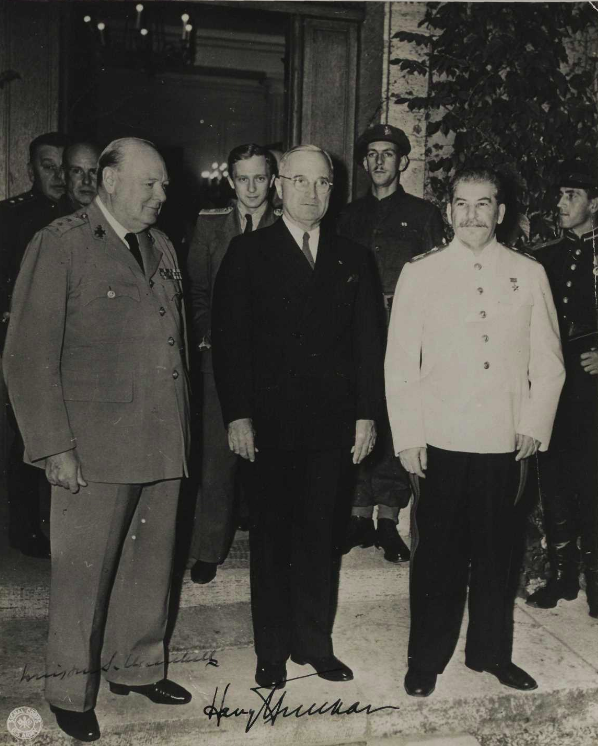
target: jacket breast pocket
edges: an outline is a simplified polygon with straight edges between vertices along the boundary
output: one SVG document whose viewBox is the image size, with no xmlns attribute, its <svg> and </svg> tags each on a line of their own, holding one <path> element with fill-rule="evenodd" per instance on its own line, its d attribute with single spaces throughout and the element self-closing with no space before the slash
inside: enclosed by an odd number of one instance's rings
<svg viewBox="0 0 598 746">
<path fill-rule="evenodd" d="M 81 290 L 81 296 L 82 304 L 86 306 L 96 301 L 103 300 L 107 302 L 126 302 L 130 300 L 140 303 L 140 294 L 138 286 L 130 283 L 116 282 L 112 282 L 105 280 L 86 283 Z"/>
<path fill-rule="evenodd" d="M 108 375 L 90 372 L 85 372 L 63 369 L 61 373 L 64 401 L 104 402 L 109 403 L 128 403 L 133 401 L 133 382 L 131 374 L 122 374 Z"/>
</svg>

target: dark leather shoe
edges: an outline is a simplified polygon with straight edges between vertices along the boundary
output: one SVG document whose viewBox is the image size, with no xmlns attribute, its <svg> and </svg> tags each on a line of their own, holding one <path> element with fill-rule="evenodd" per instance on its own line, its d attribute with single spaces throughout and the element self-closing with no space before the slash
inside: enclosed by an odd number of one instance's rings
<svg viewBox="0 0 598 746">
<path fill-rule="evenodd" d="M 127 695 L 131 692 L 140 694 L 146 697 L 156 704 L 177 705 L 188 704 L 192 698 L 192 694 L 181 686 L 170 680 L 163 679 L 153 684 L 136 686 L 120 684 L 109 682 L 110 691 L 115 694 L 122 695 Z"/>
<path fill-rule="evenodd" d="M 280 689 L 285 687 L 287 678 L 286 663 L 274 664 L 261 661 L 258 660 L 255 677 L 256 682 L 261 688 Z"/>
<path fill-rule="evenodd" d="M 547 609 L 556 607 L 559 600 L 573 600 L 577 598 L 579 589 L 579 582 L 577 578 L 568 579 L 562 578 L 558 580 L 549 580 L 547 584 L 536 591 L 526 599 L 526 604 L 533 607 L 538 608 Z"/>
<path fill-rule="evenodd" d="M 190 574 L 192 581 L 199 584 L 206 584 L 212 581 L 216 576 L 218 564 L 214 563 L 205 562 L 197 560 L 191 569 Z"/>
<path fill-rule="evenodd" d="M 36 558 L 46 559 L 50 559 L 50 543 L 46 536 L 41 531 L 18 538 L 19 540 L 10 541 L 12 547 L 17 549 L 24 555 Z"/>
<path fill-rule="evenodd" d="M 467 667 L 476 672 L 486 672 L 495 676 L 501 684 L 518 690 L 525 691 L 535 690 L 538 686 L 536 681 L 522 669 L 517 666 L 514 663 L 510 662 L 506 664 L 480 668 L 466 663 Z"/>
<path fill-rule="evenodd" d="M 347 529 L 347 532 L 342 547 L 342 553 L 346 554 L 350 552 L 352 548 L 359 546 L 363 548 L 368 548 L 374 545 L 376 538 L 376 533 L 374 523 L 372 519 L 359 516 L 351 516 Z"/>
<path fill-rule="evenodd" d="M 404 688 L 408 695 L 416 697 L 427 697 L 431 695 L 435 689 L 437 678 L 437 674 L 435 673 L 420 671 L 416 669 L 409 668 L 405 677 L 404 684 Z"/>
<path fill-rule="evenodd" d="M 55 715 L 58 726 L 68 735 L 78 740 L 88 742 L 94 741 L 100 738 L 100 730 L 94 709 L 83 712 L 78 712 L 66 710 L 50 704 L 50 709 Z"/>
<path fill-rule="evenodd" d="M 334 656 L 319 658 L 291 655 L 291 660 L 299 665 L 310 664 L 317 672 L 319 677 L 329 681 L 338 682 L 344 682 L 353 680 L 354 675 L 351 669 Z"/>
<path fill-rule="evenodd" d="M 410 560 L 410 550 L 398 533 L 396 524 L 391 519 L 379 519 L 376 531 L 376 547 L 384 549 L 384 559 L 390 562 L 395 563 L 406 562 Z"/>
</svg>

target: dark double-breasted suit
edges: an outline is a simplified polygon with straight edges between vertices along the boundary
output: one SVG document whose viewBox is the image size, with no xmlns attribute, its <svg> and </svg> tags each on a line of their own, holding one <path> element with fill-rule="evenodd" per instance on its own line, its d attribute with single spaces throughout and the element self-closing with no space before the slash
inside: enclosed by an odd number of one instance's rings
<svg viewBox="0 0 598 746">
<path fill-rule="evenodd" d="M 82 712 L 94 706 L 101 664 L 108 679 L 117 683 L 140 684 L 157 682 L 163 672 L 163 641 L 171 567 L 178 488 L 185 471 L 188 430 L 188 395 L 180 276 L 172 247 L 165 235 L 154 229 L 138 234 L 145 273 L 95 203 L 84 210 L 61 219 L 36 234 L 27 249 L 15 288 L 4 358 L 4 369 L 10 396 L 24 440 L 27 461 L 43 468 L 47 457 L 76 448 L 86 486 L 76 496 L 61 487 L 53 487 L 51 520 L 52 576 L 46 694 L 51 704 Z M 128 656 L 138 659 L 140 666 L 124 666 Z"/>
<path fill-rule="evenodd" d="M 313 271 L 282 219 L 270 227 L 233 240 L 218 274 L 214 295 L 212 333 L 214 371 L 225 423 L 251 417 L 256 433 L 257 459 L 246 467 L 254 476 L 250 526 L 253 617 L 257 657 L 275 663 L 286 659 L 290 653 L 322 657 L 332 654 L 330 624 L 334 513 L 350 463 L 357 419 L 377 419 L 383 402 L 381 296 L 369 251 L 322 227 Z"/>
<path fill-rule="evenodd" d="M 239 211 L 235 205 L 224 209 L 204 210 L 199 215 L 187 259 L 190 298 L 195 343 L 200 346 L 201 394 L 201 480 L 197 497 L 194 523 L 189 554 L 192 559 L 219 564 L 225 560 L 234 534 L 233 514 L 238 457 L 230 451 L 214 382 L 210 344 L 211 332 L 211 309 L 214 284 L 222 261 L 232 239 L 242 233 Z M 268 205 L 255 230 L 267 227 L 278 219 L 280 212 Z"/>
</svg>

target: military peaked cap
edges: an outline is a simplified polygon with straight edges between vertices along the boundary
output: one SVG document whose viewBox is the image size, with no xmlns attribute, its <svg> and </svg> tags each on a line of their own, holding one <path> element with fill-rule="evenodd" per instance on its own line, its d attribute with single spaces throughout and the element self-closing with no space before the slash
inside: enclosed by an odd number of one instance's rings
<svg viewBox="0 0 598 746">
<path fill-rule="evenodd" d="M 399 155 L 408 155 L 412 149 L 408 138 L 403 130 L 387 124 L 378 124 L 367 129 L 357 140 L 355 156 L 359 162 L 365 157 L 368 145 L 373 142 L 380 141 L 384 141 L 391 142 L 397 145 Z"/>
<path fill-rule="evenodd" d="M 598 174 L 595 168 L 590 164 L 579 160 L 577 161 L 569 161 L 562 164 L 559 175 L 559 187 L 565 187 L 582 188 L 586 189 L 591 188 L 598 188 Z"/>
</svg>

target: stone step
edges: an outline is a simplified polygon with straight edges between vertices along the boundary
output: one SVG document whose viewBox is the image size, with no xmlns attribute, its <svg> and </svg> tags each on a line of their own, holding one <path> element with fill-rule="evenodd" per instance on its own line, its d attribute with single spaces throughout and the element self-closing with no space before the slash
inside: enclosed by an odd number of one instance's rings
<svg viewBox="0 0 598 746">
<path fill-rule="evenodd" d="M 19 619 L 43 619 L 47 615 L 50 579 L 50 563 L 46 560 L 39 560 L 25 557 L 12 549 L 3 559 L 3 569 L 0 581 L 0 620 Z M 339 588 L 339 600 L 346 602 L 360 599 L 375 600 L 405 594 L 408 583 L 408 564 L 394 565 L 384 560 L 382 551 L 373 547 L 369 549 L 356 548 L 342 559 Z M 238 533 L 226 561 L 219 569 L 215 579 L 207 585 L 198 585 L 192 582 L 187 570 L 175 592 L 180 594 L 180 608 L 188 608 L 197 606 L 212 607 L 249 601 L 249 547 L 246 533 Z"/>
<path fill-rule="evenodd" d="M 362 746 L 512 746 L 594 746 L 598 741 L 598 652 L 595 640 L 598 624 L 588 616 L 584 597 L 550 611 L 531 610 L 518 600 L 515 612 L 515 660 L 538 679 L 539 689 L 524 694 L 501 686 L 491 675 L 473 673 L 463 665 L 464 637 L 460 638 L 458 648 L 432 696 L 426 699 L 409 698 L 403 690 L 409 621 L 407 598 L 340 602 L 334 632 L 336 654 L 354 668 L 355 681 L 336 685 L 313 676 L 311 668 L 288 663 L 288 687 L 274 693 L 268 712 L 260 695 L 254 691 L 255 656 L 253 652 L 249 604 L 224 604 L 220 608 L 201 606 L 180 609 L 171 640 L 169 676 L 187 687 L 193 694 L 193 703 L 184 707 L 156 706 L 137 694 L 119 698 L 102 683 L 97 706 L 104 746 L 175 746 L 263 744 L 267 746 L 336 746 L 354 744 Z M 0 746 L 16 743 L 4 726 L 10 713 L 17 707 L 34 707 L 43 718 L 43 729 L 33 743 L 47 746 L 67 743 L 43 699 L 43 681 L 35 678 L 28 681 L 21 675 L 26 664 L 30 674 L 43 671 L 44 621 L 32 619 L 0 621 Z M 339 713 L 331 714 L 329 708 L 340 698 Z"/>
</svg>

